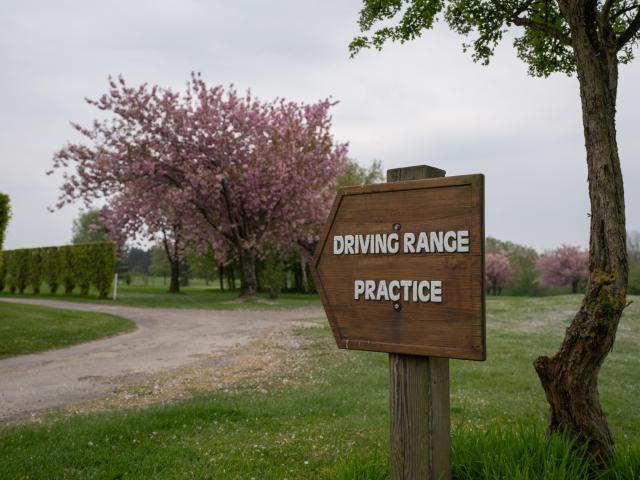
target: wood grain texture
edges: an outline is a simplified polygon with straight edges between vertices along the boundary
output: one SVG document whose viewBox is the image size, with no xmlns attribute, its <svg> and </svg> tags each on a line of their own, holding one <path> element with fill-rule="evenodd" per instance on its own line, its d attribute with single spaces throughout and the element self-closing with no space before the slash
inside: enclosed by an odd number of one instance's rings
<svg viewBox="0 0 640 480">
<path fill-rule="evenodd" d="M 390 379 L 390 463 L 392 480 L 451 480 L 450 414 L 449 359 L 389 353 Z M 420 166 L 387 171 L 387 182 L 437 177 L 444 177 L 445 171 L 427 166 Z"/>
<path fill-rule="evenodd" d="M 484 235 L 484 178 L 481 174 L 423 180 L 414 180 L 342 189 L 338 194 L 312 263 L 312 274 L 317 285 L 338 346 L 344 348 L 476 360 L 485 360 Z M 407 232 L 469 230 L 469 252 L 406 254 L 333 255 L 333 235 L 392 233 L 394 224 L 400 224 L 400 236 Z M 354 281 L 365 280 L 443 280 L 443 302 L 437 303 L 402 302 L 400 311 L 395 310 L 391 301 L 354 300 Z M 396 178 L 413 178 L 425 172 L 438 173 L 444 171 L 421 165 L 405 174 L 401 171 L 394 174 Z"/>
<path fill-rule="evenodd" d="M 426 357 L 398 354 L 389 354 L 390 380 L 390 463 L 392 480 L 451 480 L 450 418 L 449 360 L 444 358 Z"/>
</svg>

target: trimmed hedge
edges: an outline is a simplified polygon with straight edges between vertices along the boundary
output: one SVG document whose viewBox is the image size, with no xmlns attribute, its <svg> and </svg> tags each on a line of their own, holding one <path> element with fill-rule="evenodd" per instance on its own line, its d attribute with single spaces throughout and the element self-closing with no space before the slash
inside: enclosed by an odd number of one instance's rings
<svg viewBox="0 0 640 480">
<path fill-rule="evenodd" d="M 6 289 L 12 293 L 24 293 L 29 286 L 33 294 L 39 294 L 43 281 L 47 284 L 50 292 L 54 294 L 58 291 L 59 285 L 63 286 L 65 294 L 71 294 L 77 286 L 81 295 L 88 295 L 91 287 L 96 288 L 99 298 L 106 298 L 111 290 L 115 264 L 115 249 L 111 242 L 83 244 L 67 246 L 30 249 L 21 249 L 2 252 L 3 260 L 0 264 L 0 292 Z"/>
</svg>

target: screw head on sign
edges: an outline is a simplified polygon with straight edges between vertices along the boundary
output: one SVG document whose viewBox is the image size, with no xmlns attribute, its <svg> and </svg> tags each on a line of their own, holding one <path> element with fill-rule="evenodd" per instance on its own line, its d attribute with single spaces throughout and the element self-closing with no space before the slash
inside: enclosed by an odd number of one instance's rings
<svg viewBox="0 0 640 480">
<path fill-rule="evenodd" d="M 394 302 L 393 305 L 393 309 L 397 312 L 399 312 L 400 311 L 402 307 L 400 303 L 398 302 Z"/>
<path fill-rule="evenodd" d="M 398 231 L 401 229 L 401 225 L 398 223 L 394 223 L 392 229 L 393 227 L 393 230 L 397 232 Z"/>
</svg>

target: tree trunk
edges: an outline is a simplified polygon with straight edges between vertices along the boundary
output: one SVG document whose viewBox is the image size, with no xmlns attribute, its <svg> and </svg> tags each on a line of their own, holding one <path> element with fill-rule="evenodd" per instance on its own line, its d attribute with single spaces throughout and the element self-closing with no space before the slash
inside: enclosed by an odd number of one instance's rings
<svg viewBox="0 0 640 480">
<path fill-rule="evenodd" d="M 255 253 L 249 249 L 241 249 L 239 253 L 241 269 L 241 288 L 240 297 L 248 297 L 257 295 L 257 284 L 255 263 Z"/>
<path fill-rule="evenodd" d="M 618 74 L 615 50 L 595 46 L 584 26 L 588 23 L 583 16 L 582 2 L 563 3 L 564 13 L 570 24 L 580 86 L 591 209 L 589 276 L 582 305 L 567 330 L 559 351 L 552 357 L 540 356 L 534 364 L 550 406 L 549 431 L 567 434 L 581 443 L 588 443 L 588 448 L 601 462 L 606 463 L 613 455 L 613 439 L 600 403 L 597 386 L 598 373 L 614 342 L 619 321 L 626 304 L 626 290 L 628 278 L 623 182 L 616 140 L 615 111 Z"/>
<path fill-rule="evenodd" d="M 300 265 L 302 280 L 302 284 L 304 292 L 305 293 L 309 293 L 309 287 L 307 274 L 306 267 L 306 261 L 303 254 L 301 252 L 300 255 Z"/>
<path fill-rule="evenodd" d="M 223 265 L 219 265 L 218 269 L 218 273 L 220 289 L 223 293 L 225 289 L 224 286 L 224 269 Z"/>
<path fill-rule="evenodd" d="M 180 262 L 176 261 L 170 260 L 170 267 L 171 271 L 170 274 L 170 278 L 169 293 L 180 293 Z"/>
<path fill-rule="evenodd" d="M 180 254 L 180 237 L 177 228 L 174 228 L 173 244 L 172 245 L 166 232 L 163 230 L 163 242 L 164 248 L 170 267 L 170 278 L 169 293 L 179 293 L 180 285 L 180 265 L 181 261 Z"/>
</svg>

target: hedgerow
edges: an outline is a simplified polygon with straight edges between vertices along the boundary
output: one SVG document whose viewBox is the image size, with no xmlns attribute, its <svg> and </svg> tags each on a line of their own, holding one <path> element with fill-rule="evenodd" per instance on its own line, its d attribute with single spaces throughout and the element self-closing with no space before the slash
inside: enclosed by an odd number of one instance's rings
<svg viewBox="0 0 640 480">
<path fill-rule="evenodd" d="M 0 292 L 7 288 L 10 293 L 24 293 L 29 286 L 33 294 L 39 294 L 43 282 L 47 284 L 50 292 L 54 294 L 58 291 L 59 285 L 63 286 L 65 294 L 71 294 L 77 286 L 81 295 L 88 295 L 92 286 L 101 298 L 106 298 L 111 290 L 115 264 L 115 252 L 114 245 L 109 242 L 97 243 L 5 251 L 2 255 L 4 260 L 0 266 Z"/>
</svg>

